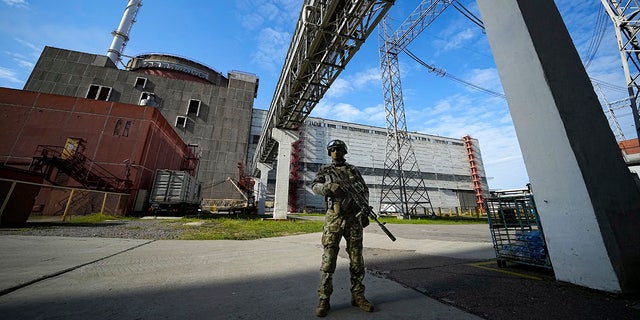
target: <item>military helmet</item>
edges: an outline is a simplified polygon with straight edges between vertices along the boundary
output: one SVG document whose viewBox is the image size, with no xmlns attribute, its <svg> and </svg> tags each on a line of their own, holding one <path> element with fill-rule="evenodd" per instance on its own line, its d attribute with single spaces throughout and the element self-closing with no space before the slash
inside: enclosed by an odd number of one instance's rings
<svg viewBox="0 0 640 320">
<path fill-rule="evenodd" d="M 331 140 L 327 145 L 327 150 L 329 157 L 331 154 L 331 150 L 334 149 L 339 148 L 343 149 L 345 154 L 347 154 L 347 145 L 341 140 L 336 140 L 338 139 L 334 140 Z"/>
</svg>

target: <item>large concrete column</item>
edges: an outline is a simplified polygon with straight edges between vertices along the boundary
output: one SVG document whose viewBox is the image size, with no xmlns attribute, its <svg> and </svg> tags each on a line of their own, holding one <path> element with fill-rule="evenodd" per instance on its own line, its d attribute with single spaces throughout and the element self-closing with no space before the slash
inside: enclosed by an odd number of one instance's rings
<svg viewBox="0 0 640 320">
<path fill-rule="evenodd" d="M 289 182 L 289 177 L 292 143 L 299 139 L 299 135 L 297 131 L 274 128 L 272 131 L 272 138 L 279 142 L 278 151 L 275 193 L 273 217 L 275 219 L 286 219 L 288 210 Z"/>
<path fill-rule="evenodd" d="M 260 178 L 257 182 L 254 187 L 254 194 L 256 194 L 257 210 L 259 215 L 264 215 L 266 211 L 265 205 L 267 192 L 268 177 L 269 171 L 273 169 L 272 165 L 267 164 L 258 162 L 257 164 L 257 168 L 260 172 Z"/>
<path fill-rule="evenodd" d="M 640 192 L 623 160 L 619 149 L 584 68 L 553 0 L 477 0 L 500 77 L 503 85 L 534 194 L 555 275 L 558 280 L 611 292 L 630 292 L 640 289 L 640 231 Z"/>
</svg>

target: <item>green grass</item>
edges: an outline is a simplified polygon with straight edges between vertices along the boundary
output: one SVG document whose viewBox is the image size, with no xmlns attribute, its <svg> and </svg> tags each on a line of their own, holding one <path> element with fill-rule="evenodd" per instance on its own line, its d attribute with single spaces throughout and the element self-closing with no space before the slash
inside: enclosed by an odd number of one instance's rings
<svg viewBox="0 0 640 320">
<path fill-rule="evenodd" d="M 298 219 L 276 220 L 269 219 L 270 216 L 247 215 L 241 214 L 204 214 L 194 217 L 185 217 L 175 220 L 174 219 L 160 221 L 181 230 L 180 240 L 248 240 L 318 232 L 322 232 L 323 219 L 307 220 Z M 382 222 L 390 224 L 487 224 L 487 217 L 477 218 L 457 216 L 449 217 L 445 216 L 434 219 L 427 217 L 417 217 L 401 220 L 393 216 L 381 216 L 377 218 Z M 93 224 L 111 220 L 122 220 L 127 219 L 134 220 L 139 218 L 94 214 L 83 216 L 73 216 L 65 223 L 78 224 Z M 290 217 L 322 217 L 324 214 L 291 214 Z M 198 222 L 198 224 L 185 225 L 190 222 Z M 375 227 L 375 222 L 371 223 Z"/>
<path fill-rule="evenodd" d="M 180 220 L 183 224 L 189 222 L 203 222 L 202 225 L 194 226 L 181 226 L 184 230 L 181 237 L 182 240 L 247 240 L 317 232 L 322 232 L 323 220 L 285 220 L 281 221 L 265 219 L 261 217 L 253 215 L 212 215 L 210 216 L 202 216 L 198 218 L 184 218 Z M 426 218 L 413 218 L 410 220 L 400 220 L 395 217 L 379 217 L 379 221 L 392 224 L 487 224 L 486 218 L 450 217 L 440 217 L 436 219 Z M 320 216 L 317 214 L 295 214 L 294 216 Z"/>
<path fill-rule="evenodd" d="M 98 223 L 103 222 L 109 220 L 123 220 L 134 219 L 129 217 L 117 216 L 106 215 L 98 213 L 94 214 L 79 216 L 70 216 L 66 222 L 74 224 L 85 224 Z"/>
<path fill-rule="evenodd" d="M 291 235 L 318 232 L 322 231 L 323 221 L 295 220 L 269 220 L 261 217 L 248 215 L 239 215 L 237 216 L 215 216 L 197 219 L 181 219 L 186 222 L 201 221 L 204 223 L 198 226 L 183 226 L 184 230 L 181 236 L 181 240 L 247 240 Z"/>
</svg>

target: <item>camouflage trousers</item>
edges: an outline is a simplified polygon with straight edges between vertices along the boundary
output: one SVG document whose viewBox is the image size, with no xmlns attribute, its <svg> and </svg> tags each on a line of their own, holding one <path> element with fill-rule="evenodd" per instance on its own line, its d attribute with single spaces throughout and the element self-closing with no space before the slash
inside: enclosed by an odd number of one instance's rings
<svg viewBox="0 0 640 320">
<path fill-rule="evenodd" d="M 364 260 L 362 255 L 363 247 L 363 230 L 360 222 L 350 223 L 343 222 L 340 226 L 332 225 L 325 225 L 322 237 L 322 243 L 324 250 L 322 258 L 320 283 L 318 291 L 318 295 L 320 299 L 328 299 L 333 291 L 332 276 L 335 271 L 340 241 L 343 237 L 346 241 L 346 248 L 350 261 L 350 275 L 351 291 L 352 295 L 360 295 L 364 294 L 365 287 L 363 283 L 365 272 Z"/>
</svg>

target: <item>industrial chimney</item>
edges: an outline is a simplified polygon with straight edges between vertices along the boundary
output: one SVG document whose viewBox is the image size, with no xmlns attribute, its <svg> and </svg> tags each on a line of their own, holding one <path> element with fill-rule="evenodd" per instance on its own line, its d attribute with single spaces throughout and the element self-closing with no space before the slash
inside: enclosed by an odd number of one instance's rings
<svg viewBox="0 0 640 320">
<path fill-rule="evenodd" d="M 129 0 L 120 23 L 117 29 L 111 33 L 114 37 L 110 47 L 107 52 L 107 55 L 113 62 L 117 66 L 121 60 L 121 56 L 124 49 L 129 38 L 129 34 L 132 26 L 135 21 L 135 18 L 139 9 L 142 5 L 142 0 Z"/>
</svg>

